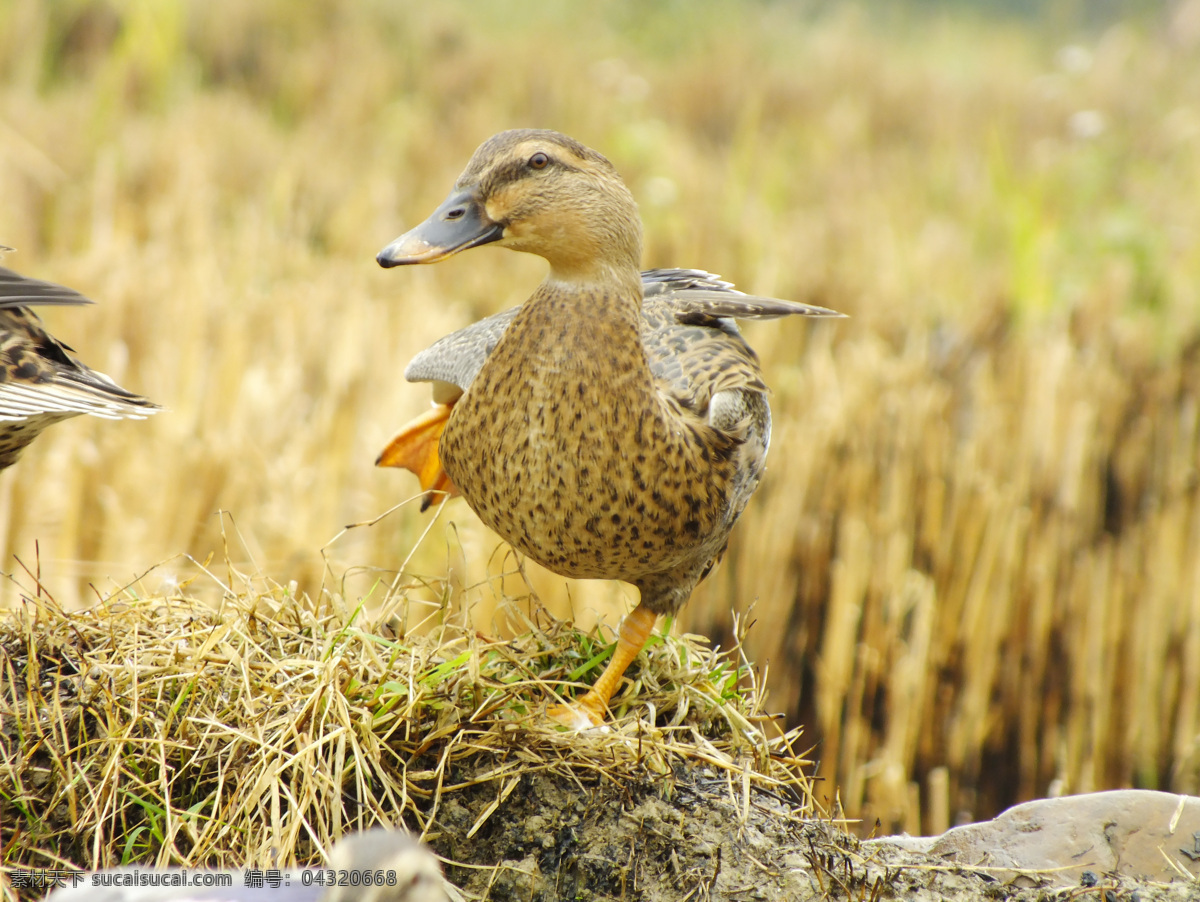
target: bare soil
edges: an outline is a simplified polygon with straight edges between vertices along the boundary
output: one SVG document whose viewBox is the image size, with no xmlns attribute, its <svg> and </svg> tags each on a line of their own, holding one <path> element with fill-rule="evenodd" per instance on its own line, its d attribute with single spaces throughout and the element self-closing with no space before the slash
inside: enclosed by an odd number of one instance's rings
<svg viewBox="0 0 1200 902">
<path fill-rule="evenodd" d="M 700 766 L 677 769 L 672 776 L 618 784 L 610 781 L 585 786 L 557 775 L 528 774 L 472 838 L 465 834 L 495 798 L 494 792 L 460 793 L 439 812 L 442 833 L 428 837 L 437 853 L 460 864 L 447 866 L 448 877 L 468 894 L 506 902 L 555 902 L 559 900 L 638 900 L 642 902 L 681 902 L 685 900 L 1011 900 L 1017 902 L 1095 898 L 1099 902 L 1143 902 L 1200 899 L 1200 888 L 1183 884 L 1148 884 L 1100 874 L 1095 886 L 1054 887 L 1047 876 L 1030 875 L 1005 886 L 983 873 L 884 844 L 858 841 L 830 822 L 801 818 L 792 802 L 752 787 L 747 794 L 715 771 Z"/>
</svg>

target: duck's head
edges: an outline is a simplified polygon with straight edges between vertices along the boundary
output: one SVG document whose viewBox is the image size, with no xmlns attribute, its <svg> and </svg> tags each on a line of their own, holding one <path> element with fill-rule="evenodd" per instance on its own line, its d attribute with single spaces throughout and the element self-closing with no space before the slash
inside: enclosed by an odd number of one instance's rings
<svg viewBox="0 0 1200 902">
<path fill-rule="evenodd" d="M 590 278 L 602 269 L 638 270 L 641 253 L 641 227 L 635 202 L 611 163 L 602 155 L 556 131 L 524 129 L 501 132 L 480 145 L 448 197 L 427 220 L 394 241 L 378 254 L 377 261 L 384 267 L 439 261 L 461 251 L 489 243 L 542 256 L 550 263 L 552 276 L 564 279 Z"/>
</svg>

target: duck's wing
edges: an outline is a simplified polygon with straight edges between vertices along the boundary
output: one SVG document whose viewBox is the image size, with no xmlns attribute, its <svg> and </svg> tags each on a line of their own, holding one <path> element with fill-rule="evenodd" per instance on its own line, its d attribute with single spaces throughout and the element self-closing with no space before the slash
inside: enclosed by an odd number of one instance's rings
<svg viewBox="0 0 1200 902">
<path fill-rule="evenodd" d="M 440 339 L 413 359 L 405 370 L 405 379 L 411 382 L 430 382 L 435 407 L 404 426 L 378 455 L 375 465 L 407 469 L 417 475 L 425 495 L 420 510 L 428 509 L 438 491 L 453 496 L 460 494 L 441 466 L 438 450 L 441 435 L 453 406 L 472 383 L 520 308 L 514 307 L 475 323 Z"/>
<path fill-rule="evenodd" d="M 827 308 L 786 300 L 749 295 L 738 290 L 730 283 L 713 274 L 698 270 L 678 269 L 656 269 L 642 272 L 643 291 L 649 307 L 652 299 L 668 300 L 675 317 L 681 322 L 696 325 L 717 325 L 711 322 L 715 318 L 771 319 L 792 315 L 841 318 L 845 315 Z M 722 324 L 717 327 L 725 329 L 726 325 Z"/>
<path fill-rule="evenodd" d="M 434 402 L 440 404 L 453 404 L 471 384 L 520 308 L 514 307 L 463 328 L 438 340 L 428 348 L 416 355 L 405 370 L 404 376 L 408 382 L 432 382 Z"/>
<path fill-rule="evenodd" d="M 107 376 L 92 370 L 72 356 L 70 347 L 51 336 L 29 305 L 78 305 L 92 302 L 67 287 L 24 277 L 0 267 L 0 422 L 31 421 L 40 418 L 50 421 L 80 414 L 89 414 L 105 418 L 143 418 L 159 409 L 157 405 L 120 387 Z"/>
<path fill-rule="evenodd" d="M 24 306 L 47 305 L 81 305 L 94 303 L 89 299 L 72 289 L 57 284 L 26 277 L 4 267 L 0 267 L 0 309 Z"/>
<path fill-rule="evenodd" d="M 820 317 L 842 317 L 835 310 L 786 300 L 747 295 L 712 274 L 690 270 L 657 270 L 642 274 L 645 288 L 643 339 L 652 372 L 664 392 L 688 409 L 705 418 L 711 401 L 720 392 L 750 391 L 764 393 L 767 389 L 760 372 L 757 356 L 741 335 L 735 319 L 770 319 L 793 315 Z"/>
</svg>

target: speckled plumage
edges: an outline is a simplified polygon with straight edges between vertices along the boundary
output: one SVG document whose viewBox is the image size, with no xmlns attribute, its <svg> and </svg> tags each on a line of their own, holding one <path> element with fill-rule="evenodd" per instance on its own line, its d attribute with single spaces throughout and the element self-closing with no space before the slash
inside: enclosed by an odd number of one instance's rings
<svg viewBox="0 0 1200 902">
<path fill-rule="evenodd" d="M 643 299 L 639 327 L 654 392 L 666 402 L 670 417 L 712 427 L 680 433 L 688 440 L 679 459 L 656 456 L 646 428 L 622 428 L 620 407 L 608 427 L 629 440 L 616 450 L 621 466 L 590 466 L 584 479 L 599 475 L 597 511 L 577 513 L 563 499 L 587 497 L 588 492 L 557 491 L 557 483 L 538 490 L 554 499 L 548 516 L 525 505 L 493 501 L 500 512 L 487 521 L 492 528 L 549 569 L 578 578 L 611 578 L 614 572 L 643 589 L 649 607 L 661 613 L 675 610 L 723 548 L 729 527 L 743 509 L 761 476 L 770 434 L 770 413 L 756 355 L 740 335 L 733 317 L 772 318 L 790 314 L 828 315 L 824 308 L 745 295 L 707 272 L 673 269 L 642 272 Z M 405 371 L 406 380 L 433 383 L 435 400 L 454 403 L 469 387 L 522 307 L 509 309 L 447 336 L 416 356 Z M 481 455 L 502 460 L 507 477 L 489 479 L 490 494 L 500 496 L 492 486 L 506 483 L 524 497 L 531 490 L 531 472 L 545 475 L 552 471 L 531 465 L 529 448 L 524 441 L 518 449 L 491 447 Z M 564 461 L 588 452 L 567 447 L 574 440 L 585 448 L 597 438 L 595 423 L 590 432 L 560 423 L 558 447 L 550 457 Z M 596 395 L 585 406 L 609 406 L 603 372 L 582 379 L 584 392 Z M 564 336 L 557 343 L 577 349 L 595 343 L 591 318 L 583 318 L 581 339 Z M 605 347 L 600 354 L 574 353 L 601 368 L 618 366 Z M 711 470 L 698 493 L 695 479 L 665 475 L 680 462 L 686 474 Z M 472 448 L 452 449 L 444 435 L 441 456 L 462 454 L 469 482 Z M 471 434 L 473 417 L 459 421 L 456 405 L 454 434 Z M 650 403 L 629 421 L 643 424 L 658 404 Z M 549 405 L 542 417 L 559 418 L 562 403 Z M 494 440 L 507 430 L 486 428 Z M 708 497 L 708 492 L 723 494 L 723 502 Z M 674 589 L 652 591 L 664 582 Z M 567 310 L 566 322 L 580 321 Z M 643 497 L 650 475 L 653 488 Z M 693 517 L 693 508 L 709 514 Z M 711 399 L 722 391 L 714 409 Z M 674 561 L 682 557 L 683 573 Z"/>
<path fill-rule="evenodd" d="M 639 608 L 657 614 L 677 611 L 725 549 L 729 533 L 761 477 L 771 432 L 767 392 L 756 356 L 739 334 L 732 316 L 838 315 L 822 308 L 744 295 L 706 273 L 684 270 L 638 271 L 642 233 L 634 202 L 610 163 L 600 155 L 555 132 L 524 130 L 495 135 L 478 150 L 450 196 L 434 215 L 379 254 L 382 265 L 434 261 L 489 241 L 546 257 L 551 274 L 523 305 L 448 336 L 417 356 L 406 372 L 407 379 L 434 382 L 435 401 L 452 405 L 436 448 L 448 477 L 484 522 L 517 548 L 548 568 L 569 577 L 621 579 L 642 592 Z M 603 691 L 588 703 L 593 712 L 608 699 Z"/>
<path fill-rule="evenodd" d="M 28 308 L 32 305 L 80 305 L 92 302 L 69 288 L 21 276 L 0 266 L 0 470 L 16 462 L 22 452 L 47 426 L 84 413 L 106 418 L 143 418 L 159 409 L 153 403 L 118 386 L 106 376 L 92 370 L 71 355 L 71 349 L 49 334 L 36 314 Z"/>
</svg>

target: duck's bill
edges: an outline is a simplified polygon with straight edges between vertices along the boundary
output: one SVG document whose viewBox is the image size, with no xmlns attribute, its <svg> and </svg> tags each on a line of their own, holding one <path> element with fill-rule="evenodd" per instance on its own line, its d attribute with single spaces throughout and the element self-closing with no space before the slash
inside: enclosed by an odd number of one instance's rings
<svg viewBox="0 0 1200 902">
<path fill-rule="evenodd" d="M 465 250 L 498 240 L 503 236 L 503 226 L 491 220 L 473 190 L 454 191 L 427 220 L 389 244 L 376 257 L 378 263 L 385 268 L 410 264 L 434 263 Z"/>
</svg>

